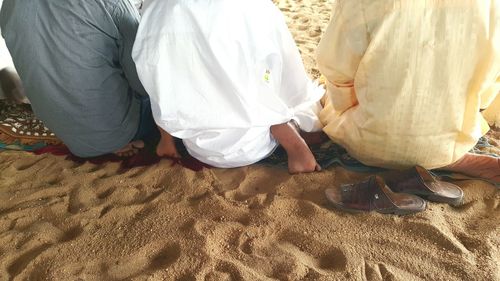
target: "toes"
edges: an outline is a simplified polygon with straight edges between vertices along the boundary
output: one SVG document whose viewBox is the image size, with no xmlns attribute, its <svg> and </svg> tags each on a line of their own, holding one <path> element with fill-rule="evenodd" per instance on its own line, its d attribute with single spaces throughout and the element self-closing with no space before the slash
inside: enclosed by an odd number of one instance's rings
<svg viewBox="0 0 500 281">
<path fill-rule="evenodd" d="M 140 140 L 137 140 L 130 143 L 130 144 L 132 148 L 137 149 L 141 149 L 145 147 L 145 145 L 144 141 Z"/>
<path fill-rule="evenodd" d="M 135 155 L 139 153 L 139 151 L 145 147 L 145 143 L 141 140 L 137 140 L 131 142 L 121 149 L 113 153 L 119 157 L 130 157 Z"/>
<path fill-rule="evenodd" d="M 320 165 L 316 163 L 315 171 L 320 172 L 322 169 Z"/>
<path fill-rule="evenodd" d="M 138 149 L 134 147 L 126 147 L 114 153 L 116 155 L 119 157 L 130 157 L 135 155 L 139 153 L 139 149 Z"/>
</svg>

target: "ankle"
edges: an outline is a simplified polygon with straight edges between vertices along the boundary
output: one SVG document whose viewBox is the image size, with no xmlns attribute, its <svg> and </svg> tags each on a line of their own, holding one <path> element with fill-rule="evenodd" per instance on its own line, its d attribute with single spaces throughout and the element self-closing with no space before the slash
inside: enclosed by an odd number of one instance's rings
<svg viewBox="0 0 500 281">
<path fill-rule="evenodd" d="M 302 151 L 309 150 L 309 147 L 301 137 L 296 137 L 298 138 L 293 138 L 286 141 L 282 143 L 280 143 L 287 152 L 290 151 Z"/>
</svg>

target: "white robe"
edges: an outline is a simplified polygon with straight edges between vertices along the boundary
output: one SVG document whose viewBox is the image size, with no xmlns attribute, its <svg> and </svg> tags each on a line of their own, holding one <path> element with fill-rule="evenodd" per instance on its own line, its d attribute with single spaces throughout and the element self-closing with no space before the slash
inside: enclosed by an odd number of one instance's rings
<svg viewBox="0 0 500 281">
<path fill-rule="evenodd" d="M 319 101 L 324 93 L 324 89 L 309 81 L 298 50 L 279 9 L 269 0 L 150 0 L 145 2 L 142 18 L 133 51 L 133 55 L 141 81 L 150 96 L 153 113 L 156 123 L 171 135 L 182 139 L 190 154 L 201 161 L 217 167 L 239 167 L 257 162 L 271 154 L 278 145 L 270 131 L 271 126 L 295 119 L 303 131 L 316 131 L 322 128 L 317 116 L 321 108 Z"/>
</svg>

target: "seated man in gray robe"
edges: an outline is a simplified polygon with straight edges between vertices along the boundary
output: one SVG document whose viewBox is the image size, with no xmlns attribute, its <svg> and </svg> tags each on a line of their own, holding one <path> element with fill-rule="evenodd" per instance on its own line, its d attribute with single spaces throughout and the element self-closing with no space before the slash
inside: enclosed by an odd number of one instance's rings
<svg viewBox="0 0 500 281">
<path fill-rule="evenodd" d="M 92 157 L 110 153 L 121 155 L 133 154 L 144 145 L 143 138 L 155 128 L 148 97 L 138 78 L 131 53 L 139 21 L 138 11 L 129 0 L 43 0 L 4 0 L 0 15 L 1 30 L 20 76 L 26 93 L 38 118 L 64 142 L 73 154 L 82 157 Z"/>
</svg>

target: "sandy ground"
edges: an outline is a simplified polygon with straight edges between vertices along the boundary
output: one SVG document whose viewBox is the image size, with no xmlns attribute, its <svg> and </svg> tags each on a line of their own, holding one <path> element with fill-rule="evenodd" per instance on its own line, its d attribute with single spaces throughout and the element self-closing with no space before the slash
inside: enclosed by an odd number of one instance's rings
<svg viewBox="0 0 500 281">
<path fill-rule="evenodd" d="M 340 168 L 332 168 L 316 174 L 290 176 L 285 170 L 256 166 L 230 170 L 216 169 L 194 172 L 171 164 L 167 159 L 158 165 L 121 172 L 117 164 L 98 165 L 73 163 L 52 155 L 36 156 L 28 153 L 1 152 L 0 160 L 0 280 L 291 280 L 500 280 L 500 192 L 490 185 L 477 181 L 461 181 L 456 183 L 465 190 L 465 204 L 456 208 L 441 204 L 430 204 L 427 211 L 413 216 L 402 217 L 373 214 L 348 214 L 332 209 L 322 194 L 326 188 L 363 178 L 367 175 L 350 173 Z M 279 2 L 302 52 L 306 66 L 313 77 L 318 75 L 314 60 L 314 50 L 329 19 L 331 4 L 324 0 L 295 0 Z"/>
</svg>

